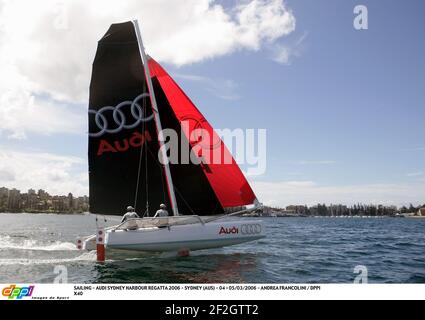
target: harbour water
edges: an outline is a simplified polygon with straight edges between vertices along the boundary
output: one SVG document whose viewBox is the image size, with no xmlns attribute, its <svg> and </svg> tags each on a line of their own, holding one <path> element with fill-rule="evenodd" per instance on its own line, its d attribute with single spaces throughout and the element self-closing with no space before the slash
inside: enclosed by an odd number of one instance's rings
<svg viewBox="0 0 425 320">
<path fill-rule="evenodd" d="M 53 283 L 59 270 L 66 270 L 69 283 L 352 283 L 357 275 L 353 270 L 359 265 L 367 267 L 368 283 L 425 283 L 425 219 L 397 219 L 393 218 L 371 219 L 327 218 L 263 218 L 267 228 L 267 238 L 254 242 L 226 248 L 194 252 L 190 257 L 181 258 L 165 254 L 138 254 L 131 253 L 107 255 L 107 262 L 103 265 L 95 263 L 95 252 L 82 252 L 75 249 L 76 236 L 94 233 L 96 226 L 95 217 L 90 215 L 7 214 L 0 214 L 0 283 Z M 114 225 L 120 217 L 107 217 L 107 225 Z"/>
</svg>

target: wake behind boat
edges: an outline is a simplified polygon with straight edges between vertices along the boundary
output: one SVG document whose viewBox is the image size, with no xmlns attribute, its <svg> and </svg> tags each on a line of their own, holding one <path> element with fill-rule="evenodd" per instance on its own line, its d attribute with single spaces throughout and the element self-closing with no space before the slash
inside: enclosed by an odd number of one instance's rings
<svg viewBox="0 0 425 320">
<path fill-rule="evenodd" d="M 259 202 L 239 167 L 223 142 L 205 118 L 171 77 L 156 61 L 146 55 L 137 21 L 112 25 L 99 43 L 94 63 L 90 88 L 89 117 L 89 158 L 90 212 L 96 214 L 122 215 L 122 211 L 129 203 L 134 204 L 134 208 L 144 212 L 141 218 L 128 220 L 114 227 L 102 230 L 80 241 L 79 248 L 91 250 L 100 244 L 108 248 L 145 251 L 186 251 L 221 247 L 256 240 L 266 236 L 262 221 L 230 217 L 258 209 Z M 172 210 L 172 217 L 152 217 L 152 208 L 158 208 L 162 202 Z M 177 151 L 171 140 L 174 136 L 178 142 Z"/>
</svg>

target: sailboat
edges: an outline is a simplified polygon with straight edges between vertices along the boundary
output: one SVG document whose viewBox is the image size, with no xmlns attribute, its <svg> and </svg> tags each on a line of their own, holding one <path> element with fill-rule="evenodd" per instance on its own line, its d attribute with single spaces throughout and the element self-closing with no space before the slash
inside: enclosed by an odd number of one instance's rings
<svg viewBox="0 0 425 320">
<path fill-rule="evenodd" d="M 223 247 L 260 239 L 265 236 L 265 229 L 262 221 L 237 217 L 241 214 L 258 209 L 260 204 L 238 165 L 223 142 L 202 114 L 162 66 L 145 53 L 139 26 L 137 20 L 112 25 L 99 42 L 92 70 L 88 116 L 90 212 L 97 215 L 122 215 L 129 204 L 133 205 L 141 218 L 128 220 L 118 225 L 105 229 L 104 236 L 92 235 L 80 240 L 80 248 L 90 250 L 96 249 L 96 239 L 105 244 L 106 248 L 128 250 L 163 252 L 167 251 L 188 252 L 195 250 Z M 163 134 L 163 129 L 173 129 L 182 145 L 186 144 L 190 157 L 200 159 L 199 163 L 176 163 L 158 160 L 168 158 Z M 227 157 L 231 162 L 208 163 L 203 157 L 210 150 L 219 151 L 223 158 Z M 192 139 L 192 133 L 201 127 L 211 138 L 199 146 L 199 139 Z M 162 202 L 168 208 L 170 215 L 165 217 L 153 217 Z M 179 157 L 183 156 L 184 150 L 179 150 Z"/>
</svg>

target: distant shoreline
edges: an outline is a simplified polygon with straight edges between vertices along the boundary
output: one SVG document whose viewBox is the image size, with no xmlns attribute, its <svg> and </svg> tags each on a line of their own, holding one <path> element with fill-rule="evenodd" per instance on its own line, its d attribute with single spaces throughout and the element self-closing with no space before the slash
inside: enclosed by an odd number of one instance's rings
<svg viewBox="0 0 425 320">
<path fill-rule="evenodd" d="M 89 214 L 89 212 L 52 212 L 34 211 L 22 211 L 18 212 L 0 212 L 0 214 L 44 214 L 61 215 L 82 215 Z"/>
<path fill-rule="evenodd" d="M 326 215 L 322 216 L 312 215 L 276 215 L 278 216 L 270 215 L 262 215 L 251 214 L 247 215 L 240 216 L 243 218 L 263 218 L 267 219 L 272 218 L 299 218 L 322 219 L 331 219 L 335 218 L 354 219 L 358 220 L 361 219 L 397 219 L 401 218 L 405 219 L 420 218 L 425 218 L 425 216 L 411 215 L 393 216 L 389 215 L 379 216 L 350 216 L 346 215 L 336 216 Z M 93 213 L 87 212 L 32 212 L 34 211 L 28 212 L 24 212 L 0 212 L 0 215 L 3 214 L 17 215 L 22 214 L 41 215 L 45 214 L 50 215 L 59 215 L 57 216 L 64 215 L 62 216 L 71 215 L 89 215 Z"/>
</svg>

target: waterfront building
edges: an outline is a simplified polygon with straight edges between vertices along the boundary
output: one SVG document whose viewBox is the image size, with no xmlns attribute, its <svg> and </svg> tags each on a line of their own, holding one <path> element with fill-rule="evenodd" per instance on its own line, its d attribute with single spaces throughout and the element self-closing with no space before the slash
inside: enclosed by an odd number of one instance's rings
<svg viewBox="0 0 425 320">
<path fill-rule="evenodd" d="M 37 192 L 33 189 L 29 189 L 25 194 L 16 189 L 9 189 L 1 186 L 0 191 L 0 212 L 47 212 L 64 213 L 89 212 L 89 198 L 86 196 L 76 198 L 70 193 L 66 196 L 51 196 L 45 191 L 41 189 Z"/>
</svg>

